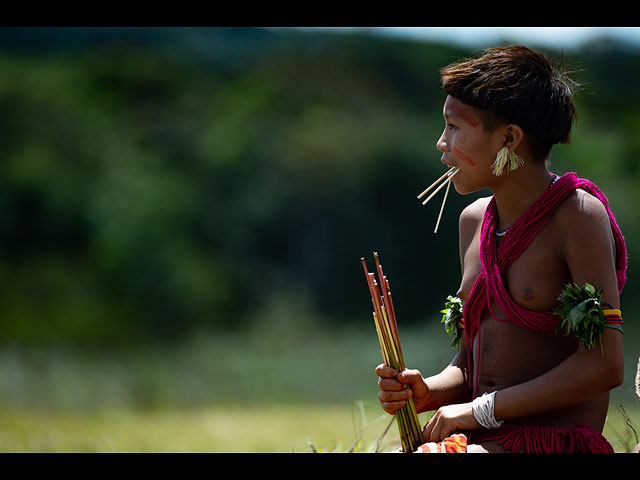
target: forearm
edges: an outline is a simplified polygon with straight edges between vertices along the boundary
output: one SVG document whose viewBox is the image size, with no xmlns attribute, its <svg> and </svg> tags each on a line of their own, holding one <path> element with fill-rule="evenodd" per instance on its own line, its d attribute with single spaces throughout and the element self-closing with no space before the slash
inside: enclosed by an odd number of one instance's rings
<svg viewBox="0 0 640 480">
<path fill-rule="evenodd" d="M 617 333 L 605 330 L 603 337 L 603 352 L 598 345 L 590 350 L 580 349 L 556 367 L 543 375 L 524 383 L 501 390 L 496 394 L 494 411 L 495 419 L 506 421 L 558 410 L 576 405 L 615 388 L 623 381 L 623 365 L 621 341 Z"/>
<path fill-rule="evenodd" d="M 425 381 L 429 388 L 430 394 L 429 401 L 424 410 L 425 411 L 436 410 L 442 406 L 457 403 L 462 403 L 470 400 L 470 392 L 468 382 L 466 360 L 466 356 L 459 352 L 452 362 L 443 371 L 436 375 L 426 378 Z"/>
</svg>

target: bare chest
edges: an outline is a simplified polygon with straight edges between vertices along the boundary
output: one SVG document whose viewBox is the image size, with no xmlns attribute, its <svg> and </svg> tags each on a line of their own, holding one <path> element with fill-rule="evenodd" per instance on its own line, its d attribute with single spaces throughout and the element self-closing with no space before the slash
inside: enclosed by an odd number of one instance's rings
<svg viewBox="0 0 640 480">
<path fill-rule="evenodd" d="M 530 310 L 542 312 L 552 310 L 557 302 L 557 298 L 565 284 L 571 281 L 571 276 L 568 266 L 561 257 L 560 250 L 557 242 L 554 238 L 552 227 L 545 226 L 538 234 L 520 256 L 512 262 L 508 270 L 502 273 L 502 281 L 507 291 L 515 302 L 520 306 Z M 466 300 L 481 270 L 480 253 L 480 232 L 477 231 L 463 259 L 463 276 L 458 294 L 461 299 Z"/>
</svg>

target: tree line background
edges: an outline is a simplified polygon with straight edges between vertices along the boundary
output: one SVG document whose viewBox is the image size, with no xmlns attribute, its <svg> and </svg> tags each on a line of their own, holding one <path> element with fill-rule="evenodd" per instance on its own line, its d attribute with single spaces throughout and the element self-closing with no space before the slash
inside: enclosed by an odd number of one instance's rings
<svg viewBox="0 0 640 480">
<path fill-rule="evenodd" d="M 487 191 L 468 196 L 450 195 L 438 234 L 432 234 L 441 202 L 422 206 L 415 196 L 444 171 L 435 143 L 443 129 L 442 106 L 445 96 L 439 85 L 439 68 L 481 50 L 358 34 L 311 33 L 255 28 L 1 28 L 0 37 L 0 346 L 58 344 L 127 348 L 153 341 L 171 345 L 197 333 L 290 332 L 311 327 L 327 330 L 361 326 L 373 338 L 371 307 L 360 259 L 377 251 L 392 285 L 397 314 L 404 327 L 436 321 L 445 297 L 456 292 L 460 277 L 456 220 L 463 207 Z M 569 68 L 582 87 L 577 97 L 578 119 L 571 145 L 554 148 L 550 164 L 555 173 L 573 171 L 596 182 L 608 196 L 629 246 L 629 279 L 622 301 L 629 332 L 625 338 L 629 355 L 638 357 L 633 314 L 639 311 L 636 275 L 640 230 L 637 209 L 640 204 L 640 51 L 599 37 L 575 51 L 546 51 Z"/>
</svg>

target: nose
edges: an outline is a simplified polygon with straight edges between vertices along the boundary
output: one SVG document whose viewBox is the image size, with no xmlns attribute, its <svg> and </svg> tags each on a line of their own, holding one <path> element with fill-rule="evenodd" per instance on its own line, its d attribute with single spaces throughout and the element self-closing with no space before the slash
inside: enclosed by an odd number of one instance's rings
<svg viewBox="0 0 640 480">
<path fill-rule="evenodd" d="M 436 144 L 437 149 L 443 153 L 448 151 L 449 147 L 445 137 L 445 132 L 443 131 L 442 135 L 441 135 Z"/>
</svg>

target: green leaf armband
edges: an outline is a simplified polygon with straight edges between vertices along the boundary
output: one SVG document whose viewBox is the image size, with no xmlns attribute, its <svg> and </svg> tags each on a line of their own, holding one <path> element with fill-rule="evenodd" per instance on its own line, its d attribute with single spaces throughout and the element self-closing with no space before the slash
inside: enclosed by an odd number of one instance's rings
<svg viewBox="0 0 640 480">
<path fill-rule="evenodd" d="M 602 288 L 597 289 L 588 283 L 581 287 L 576 284 L 567 284 L 564 290 L 558 298 L 560 304 L 554 309 L 554 313 L 561 317 L 561 322 L 557 330 L 565 335 L 574 335 L 586 349 L 592 349 L 600 338 L 605 327 L 613 328 L 622 332 L 622 321 L 620 310 L 614 309 L 604 309 L 602 299 Z"/>
<path fill-rule="evenodd" d="M 447 334 L 452 337 L 451 347 L 454 348 L 458 346 L 464 329 L 463 308 L 463 302 L 459 297 L 448 296 L 444 306 L 446 307 L 439 313 L 443 314 L 441 322 L 444 324 Z"/>
</svg>

